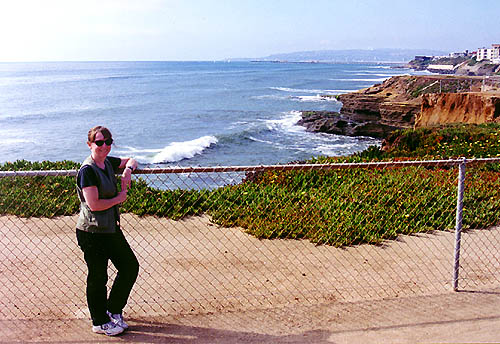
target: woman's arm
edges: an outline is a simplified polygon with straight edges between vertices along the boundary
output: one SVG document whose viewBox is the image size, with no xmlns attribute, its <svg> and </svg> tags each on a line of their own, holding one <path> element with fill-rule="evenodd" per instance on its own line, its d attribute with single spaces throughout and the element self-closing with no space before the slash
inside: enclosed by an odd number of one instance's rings
<svg viewBox="0 0 500 344">
<path fill-rule="evenodd" d="M 91 211 L 97 211 L 106 210 L 118 204 L 122 203 L 126 200 L 127 196 L 127 189 L 122 189 L 122 191 L 117 194 L 114 198 L 108 199 L 99 199 L 98 188 L 95 186 L 89 186 L 82 189 L 85 200 L 89 207 Z"/>
<path fill-rule="evenodd" d="M 129 167 L 133 169 L 131 170 L 135 170 L 137 168 L 138 164 L 136 160 L 135 159 L 126 157 L 127 158 L 120 158 L 121 160 L 119 167 L 121 169 L 122 169 Z"/>
<path fill-rule="evenodd" d="M 126 190 L 130 187 L 131 183 L 131 173 L 137 168 L 138 164 L 136 160 L 132 158 L 121 158 L 121 162 L 119 166 L 120 169 L 124 168 L 122 175 L 121 182 L 121 186 L 122 190 Z"/>
</svg>

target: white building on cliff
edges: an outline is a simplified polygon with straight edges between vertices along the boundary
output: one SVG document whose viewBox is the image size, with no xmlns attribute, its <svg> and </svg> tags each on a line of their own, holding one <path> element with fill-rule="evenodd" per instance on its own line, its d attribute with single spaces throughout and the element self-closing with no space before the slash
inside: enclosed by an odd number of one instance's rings
<svg viewBox="0 0 500 344">
<path fill-rule="evenodd" d="M 478 47 L 476 60 L 479 61 L 485 60 L 489 60 L 494 63 L 499 63 L 500 65 L 500 44 L 492 44 L 492 48 L 479 48 Z"/>
</svg>

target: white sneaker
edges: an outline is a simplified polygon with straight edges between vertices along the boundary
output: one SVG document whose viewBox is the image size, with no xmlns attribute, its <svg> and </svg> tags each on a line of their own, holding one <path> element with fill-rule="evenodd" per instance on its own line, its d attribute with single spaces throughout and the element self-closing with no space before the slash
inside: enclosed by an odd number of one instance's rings
<svg viewBox="0 0 500 344">
<path fill-rule="evenodd" d="M 128 324 L 124 321 L 122 314 L 113 314 L 108 311 L 107 312 L 108 316 L 109 316 L 111 321 L 115 324 L 124 329 L 124 330 L 129 328 Z"/>
<path fill-rule="evenodd" d="M 121 327 L 114 323 L 114 322 L 110 321 L 110 322 L 100 325 L 96 326 L 92 326 L 92 330 L 94 333 L 103 334 L 110 336 L 118 335 L 124 331 L 124 328 Z"/>
</svg>

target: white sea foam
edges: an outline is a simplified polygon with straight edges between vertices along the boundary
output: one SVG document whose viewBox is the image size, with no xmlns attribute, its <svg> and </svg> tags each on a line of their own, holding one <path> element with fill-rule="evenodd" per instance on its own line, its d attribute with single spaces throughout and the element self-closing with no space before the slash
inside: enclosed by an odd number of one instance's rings
<svg viewBox="0 0 500 344">
<path fill-rule="evenodd" d="M 161 149 L 141 149 L 129 146 L 117 146 L 115 149 L 115 153 L 121 156 L 129 156 L 134 158 L 141 163 L 151 163 L 152 158 L 157 154 L 161 152 Z"/>
<path fill-rule="evenodd" d="M 318 94 L 319 95 L 311 96 L 295 96 L 291 97 L 291 99 L 296 100 L 300 102 L 326 102 L 331 101 L 336 102 L 338 101 L 334 98 L 330 97 L 326 97 Z"/>
<path fill-rule="evenodd" d="M 266 99 L 275 100 L 285 100 L 289 98 L 287 96 L 273 95 L 261 95 L 259 96 L 252 96 L 249 98 L 253 99 L 260 100 Z"/>
<path fill-rule="evenodd" d="M 305 93 L 316 94 L 325 92 L 324 90 L 314 89 L 298 89 L 283 87 L 270 87 L 270 89 L 276 90 L 284 92 L 297 93 Z"/>
<path fill-rule="evenodd" d="M 285 131 L 290 132 L 300 132 L 305 131 L 305 128 L 296 124 L 302 117 L 301 111 L 291 111 L 284 114 L 284 116 L 279 119 L 273 120 L 265 120 L 266 125 L 269 130 Z"/>
<path fill-rule="evenodd" d="M 334 98 L 324 97 L 324 95 L 336 95 L 344 93 L 348 93 L 356 90 L 353 89 L 347 90 L 348 89 L 331 90 L 329 89 L 323 90 L 282 88 L 278 87 L 271 88 L 277 90 L 284 92 L 291 93 L 297 93 L 316 94 L 314 95 L 266 95 L 254 96 L 250 97 L 251 99 L 262 100 L 270 99 L 271 100 L 290 100 L 302 102 L 321 102 L 330 101 L 334 102 L 338 101 Z"/>
<path fill-rule="evenodd" d="M 254 136 L 249 136 L 249 139 L 253 141 L 263 143 L 272 145 L 276 145 L 275 141 L 274 143 L 273 141 L 260 139 Z"/>
<path fill-rule="evenodd" d="M 325 143 L 323 144 L 318 144 L 313 150 L 321 155 L 332 156 L 336 155 L 344 151 L 348 152 L 355 148 L 359 145 L 356 141 L 356 143 L 352 142 L 354 143 L 332 144 Z"/>
<path fill-rule="evenodd" d="M 317 98 L 320 95 L 336 95 L 340 93 L 352 92 L 351 91 L 353 90 L 349 90 L 341 89 L 343 90 L 317 89 L 298 89 L 282 87 L 272 87 L 269 89 L 272 89 L 284 92 L 291 93 L 298 93 L 315 94 Z M 261 97 L 265 97 L 282 99 L 282 96 L 270 95 L 268 96 L 259 96 Z M 300 98 L 307 99 L 306 96 L 299 96 Z M 326 100 L 328 99 L 324 99 L 322 100 Z M 293 95 L 292 98 L 294 97 Z"/>
<path fill-rule="evenodd" d="M 206 149 L 218 142 L 217 138 L 213 136 L 204 136 L 197 139 L 181 142 L 173 142 L 162 149 L 143 149 L 127 146 L 117 147 L 117 153 L 132 156 L 140 162 L 143 163 L 162 163 L 177 162 L 185 159 L 189 159 L 201 153 Z"/>
<path fill-rule="evenodd" d="M 157 153 L 161 151 L 161 149 L 142 149 L 129 146 L 120 146 L 117 148 L 122 149 L 121 152 L 125 152 L 125 151 L 131 154 L 137 153 L 141 154 L 142 153 Z"/>
<path fill-rule="evenodd" d="M 367 76 L 371 77 L 374 76 L 385 77 L 390 78 L 388 77 L 403 75 L 401 74 L 396 74 L 390 73 L 392 74 L 386 73 L 379 73 L 379 71 L 360 71 L 362 72 L 357 72 L 352 74 L 352 75 Z"/>
<path fill-rule="evenodd" d="M 330 79 L 328 80 L 335 81 L 352 81 L 371 82 L 375 82 L 384 81 L 390 77 L 385 77 L 383 78 L 358 78 L 354 79 L 344 78 Z"/>
<path fill-rule="evenodd" d="M 248 125 L 252 123 L 248 121 L 243 121 L 239 120 L 241 121 L 237 121 L 230 123 L 229 122 L 228 129 L 235 129 L 248 126 Z"/>
<path fill-rule="evenodd" d="M 173 142 L 167 146 L 154 156 L 151 163 L 161 163 L 181 161 L 182 160 L 191 158 L 198 154 L 201 154 L 205 149 L 218 142 L 217 138 L 213 136 L 204 136 L 197 139 L 189 141 L 179 142 Z"/>
<path fill-rule="evenodd" d="M 391 69 L 394 67 L 388 66 L 376 65 L 378 66 L 369 66 L 366 68 L 379 69 Z"/>
<path fill-rule="evenodd" d="M 347 155 L 359 150 L 360 146 L 366 147 L 369 145 L 378 144 L 378 140 L 369 138 L 348 137 L 340 135 L 308 132 L 305 127 L 297 125 L 302 116 L 300 111 L 292 111 L 284 114 L 281 118 L 273 120 L 267 120 L 263 121 L 267 129 L 274 133 L 270 136 L 253 135 L 248 137 L 253 141 L 272 146 L 276 150 L 291 150 L 297 152 L 302 152 L 307 154 L 332 156 L 339 155 Z"/>
<path fill-rule="evenodd" d="M 92 75 L 50 75 L 48 76 L 35 76 L 23 77 L 25 76 L 17 77 L 8 77 L 0 78 L 0 86 L 28 85 L 45 84 L 57 83 L 72 82 L 89 81 L 103 79 L 122 77 L 119 75 L 113 75 L 101 76 L 97 77 Z"/>
<path fill-rule="evenodd" d="M 359 89 L 338 89 L 336 90 L 325 90 L 326 93 L 325 94 L 337 95 L 340 94 L 354 92 L 358 90 Z"/>
<path fill-rule="evenodd" d="M 19 138 L 2 138 L 4 139 L 0 139 L 0 144 L 3 145 L 13 145 L 24 144 L 35 143 L 35 141 L 27 139 Z"/>
</svg>

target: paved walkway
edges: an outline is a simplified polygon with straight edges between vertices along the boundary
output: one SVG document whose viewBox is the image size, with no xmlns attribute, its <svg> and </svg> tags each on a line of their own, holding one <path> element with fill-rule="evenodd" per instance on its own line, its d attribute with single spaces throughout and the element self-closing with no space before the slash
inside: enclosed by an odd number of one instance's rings
<svg viewBox="0 0 500 344">
<path fill-rule="evenodd" d="M 184 343 L 188 344 L 213 343 L 368 343 L 473 343 L 481 342 L 500 343 L 500 288 L 475 291 L 454 292 L 422 297 L 409 297 L 367 302 L 347 303 L 333 303 L 317 305 L 295 306 L 239 312 L 227 312 L 178 316 L 170 316 L 130 319 L 131 330 L 121 336 L 113 338 L 91 333 L 88 320 L 72 319 L 53 321 L 30 321 L 8 320 L 0 321 L 0 343 L 21 342 L 48 342 L 71 343 L 114 342 L 150 343 Z"/>
</svg>

